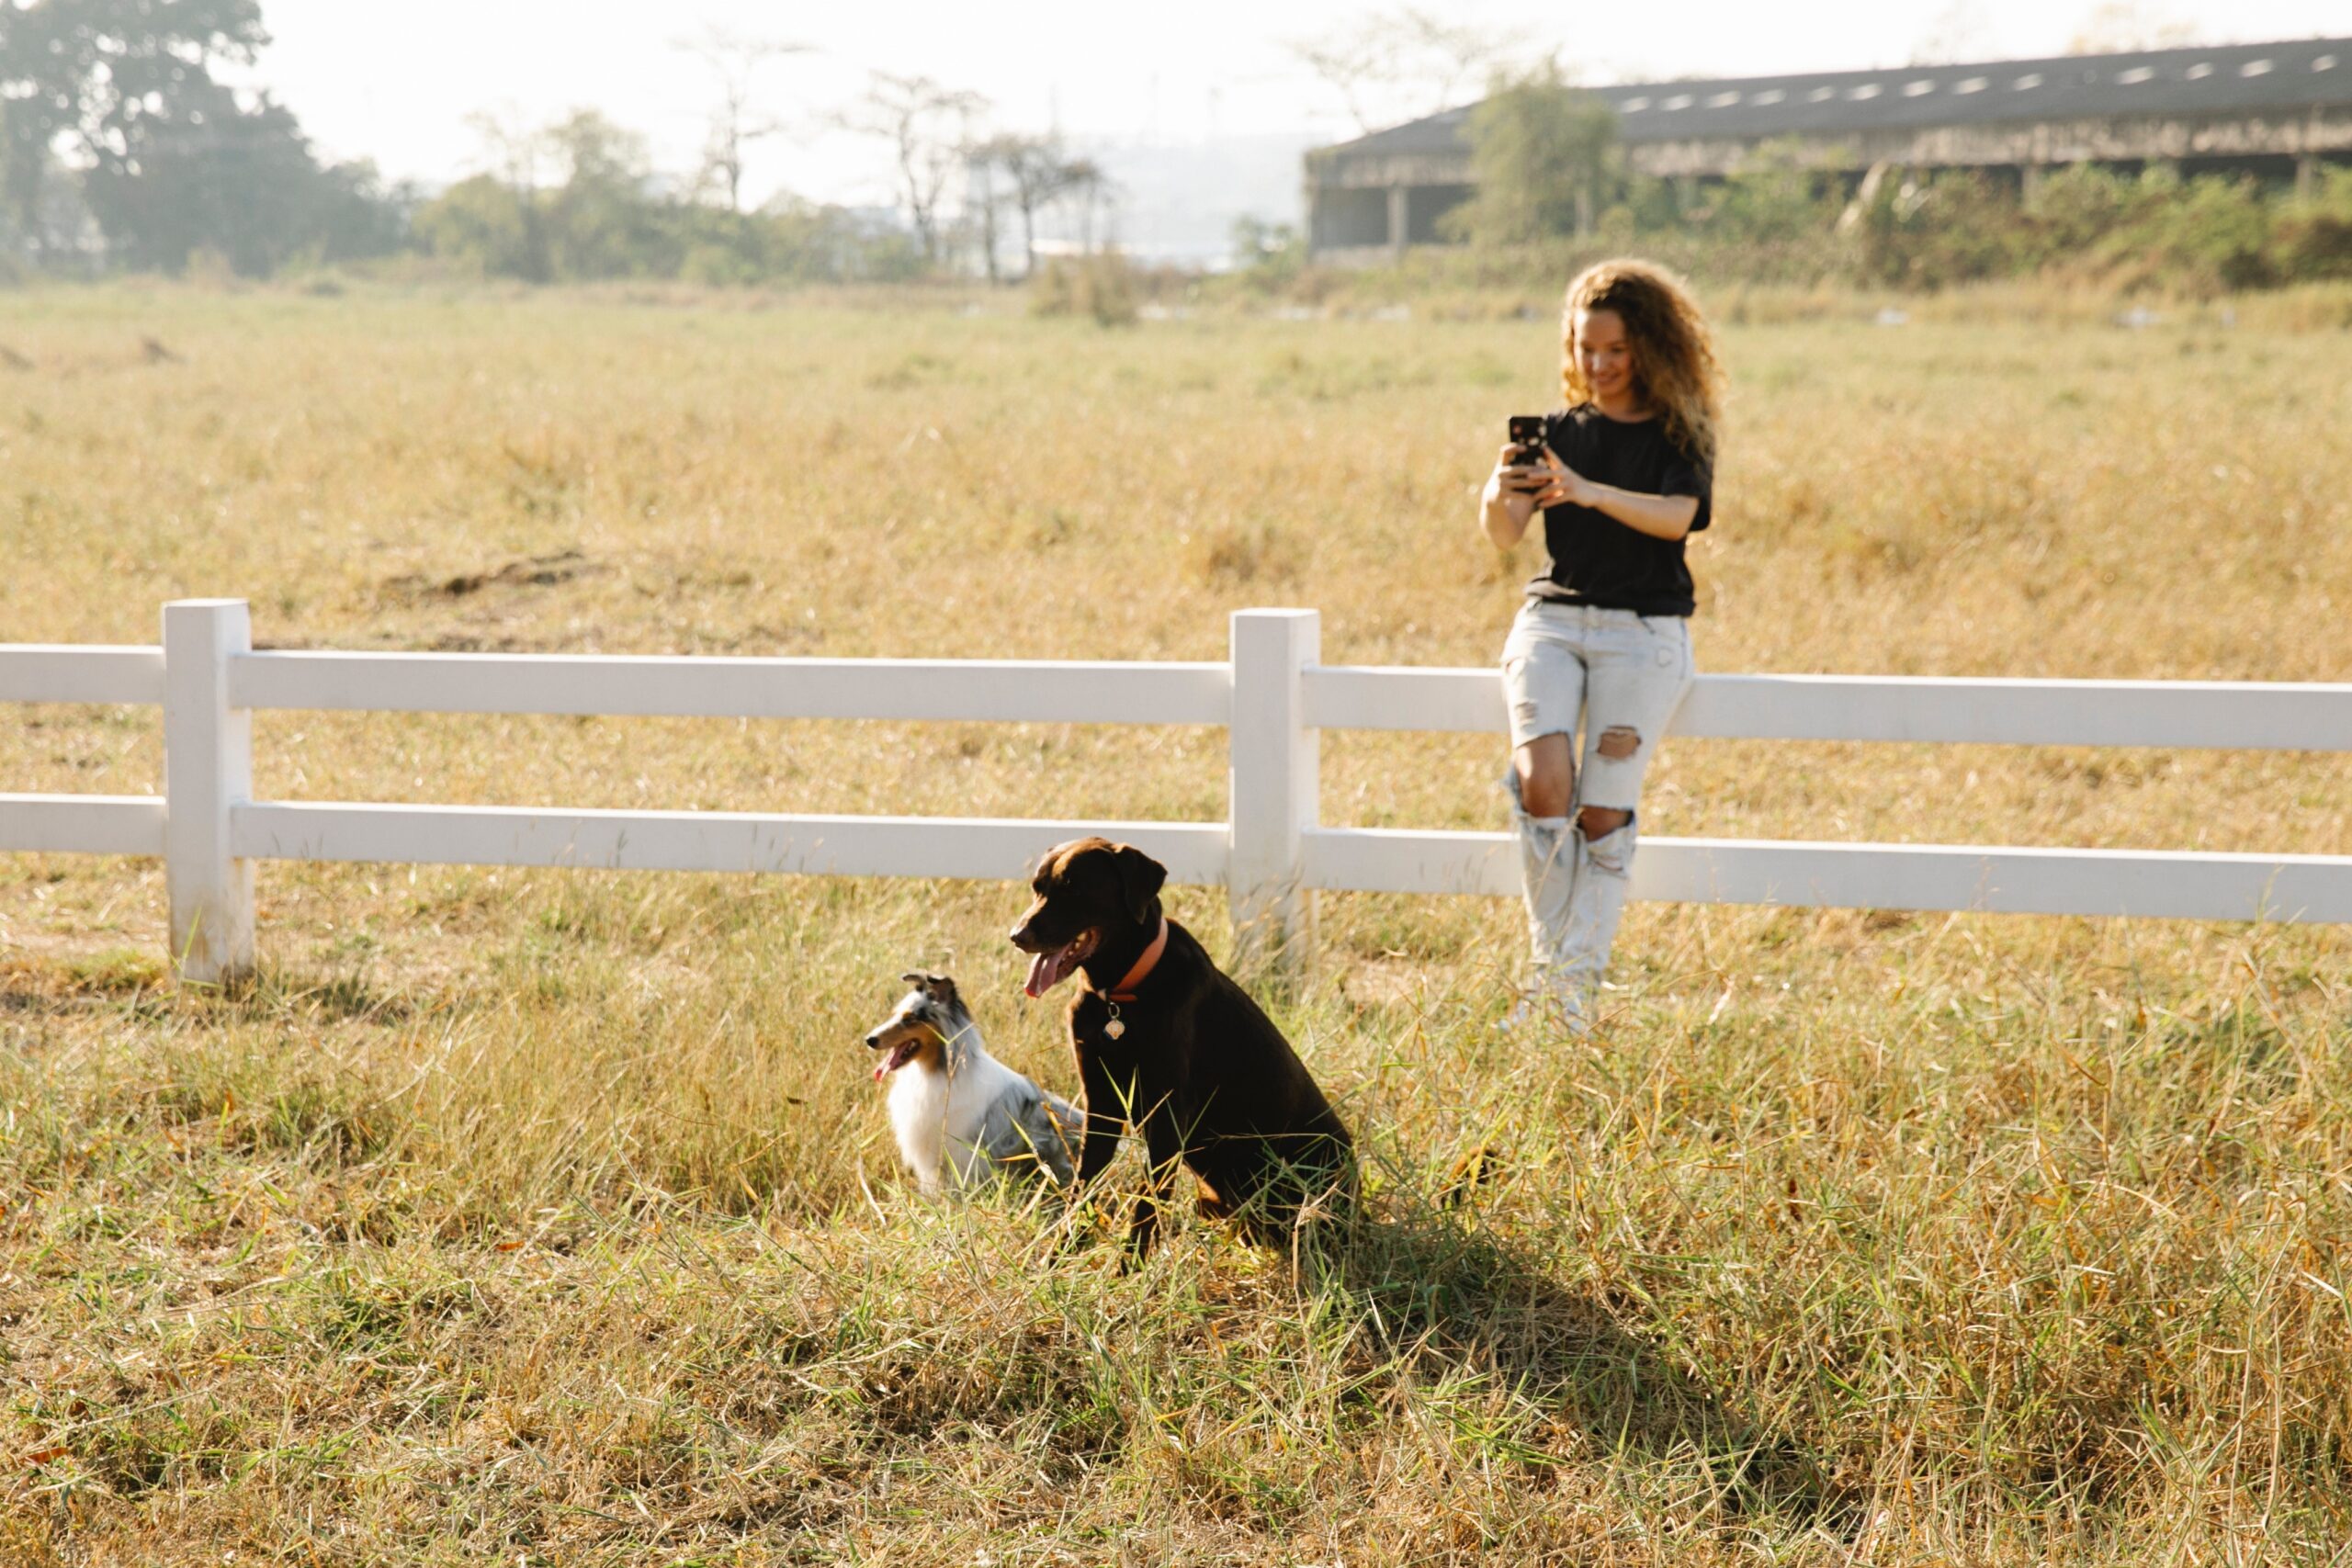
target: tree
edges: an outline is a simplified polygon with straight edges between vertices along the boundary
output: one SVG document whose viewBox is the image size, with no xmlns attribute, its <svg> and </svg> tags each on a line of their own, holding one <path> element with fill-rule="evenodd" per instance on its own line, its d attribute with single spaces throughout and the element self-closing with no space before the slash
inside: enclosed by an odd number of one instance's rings
<svg viewBox="0 0 2352 1568">
<path fill-rule="evenodd" d="M 1916 65 L 1949 64 L 1994 57 L 2000 52 L 1994 40 L 1984 0 L 1952 0 L 1932 18 L 1914 46 L 1909 62 Z"/>
<path fill-rule="evenodd" d="M 198 250 L 218 252 L 242 274 L 263 274 L 304 252 L 326 259 L 382 253 L 399 243 L 401 213 L 365 163 L 322 167 L 292 113 L 265 95 L 235 92 L 213 75 L 220 62 L 251 64 L 268 39 L 254 0 L 0 0 L 0 130 L 5 130 L 5 185 L 15 226 L 38 256 L 74 243 L 51 197 L 62 171 L 75 179 L 114 258 L 135 266 L 177 270 Z"/>
<path fill-rule="evenodd" d="M 1035 229 L 1037 216 L 1071 188 L 1075 164 L 1057 133 L 1000 135 L 982 144 L 980 151 L 995 170 L 1001 172 L 1011 183 L 1010 199 L 1022 219 L 1024 263 L 1023 277 L 1035 274 Z"/>
<path fill-rule="evenodd" d="M 887 139 L 892 145 L 902 199 L 918 236 L 925 264 L 936 267 L 940 257 L 939 208 L 949 181 L 960 161 L 961 150 L 969 144 L 968 124 L 986 105 L 979 94 L 948 88 L 929 78 L 875 72 L 863 99 L 839 118 L 845 130 Z"/>
<path fill-rule="evenodd" d="M 518 111 L 481 109 L 466 117 L 465 122 L 481 143 L 485 173 L 503 182 L 519 198 L 528 200 L 535 196 L 542 181 L 551 151 L 547 128 L 521 120 Z"/>
<path fill-rule="evenodd" d="M 965 204 L 967 214 L 978 218 L 983 270 L 990 285 L 1001 282 L 999 231 L 1001 213 L 1005 198 L 997 186 L 997 175 L 1001 171 L 992 151 L 992 140 L 975 141 L 963 149 L 966 174 Z"/>
<path fill-rule="evenodd" d="M 2067 53 L 2081 54 L 2143 51 L 2188 46 L 2196 41 L 2196 26 L 2168 14 L 2168 8 L 2154 0 L 2101 0 L 2088 13 L 2069 43 Z"/>
<path fill-rule="evenodd" d="M 1826 173 L 1806 162 L 1804 145 L 1792 138 L 1764 142 L 1751 150 L 1715 191 L 1705 226 L 1716 234 L 1753 243 L 1787 243 L 1829 229 L 1837 221 L 1843 200 L 1842 186 L 1834 173 Z"/>
<path fill-rule="evenodd" d="M 1305 261 L 1305 248 L 1300 232 L 1295 225 L 1271 222 L 1253 214 L 1244 214 L 1234 220 L 1229 232 L 1234 263 L 1244 274 L 1262 283 L 1272 285 L 1289 281 L 1297 275 Z"/>
<path fill-rule="evenodd" d="M 506 184 L 488 174 L 474 175 L 455 185 L 417 210 L 412 229 L 415 239 L 427 252 L 487 276 L 544 282 L 549 274 L 531 206 Z"/>
<path fill-rule="evenodd" d="M 1615 115 L 1603 100 L 1568 86 L 1555 61 L 1547 62 L 1518 75 L 1498 77 L 1487 98 L 1471 110 L 1465 127 L 1475 183 L 1475 195 L 1445 217 L 1446 227 L 1479 243 L 1513 243 L 1590 230 L 1610 170 L 1616 132 Z"/>
<path fill-rule="evenodd" d="M 562 179 L 548 200 L 550 260 L 559 276 L 574 279 L 626 276 L 669 270 L 663 264 L 667 238 L 656 205 L 649 197 L 650 154 L 645 139 L 593 109 L 577 109 L 548 129 L 545 138 Z"/>
<path fill-rule="evenodd" d="M 698 38 L 680 40 L 675 46 L 695 55 L 712 70 L 719 83 L 719 100 L 713 111 L 704 158 L 704 180 L 716 182 L 723 188 L 728 211 L 741 213 L 744 151 L 752 142 L 778 134 L 785 127 L 780 121 L 755 115 L 752 109 L 754 80 L 761 67 L 775 59 L 808 51 L 806 44 L 744 37 L 713 25 Z"/>
<path fill-rule="evenodd" d="M 1334 91 L 1361 133 L 1369 133 L 1385 120 L 1436 112 L 1456 103 L 1468 84 L 1503 71 L 1522 47 L 1510 34 L 1451 20 L 1438 11 L 1406 6 L 1374 14 L 1330 36 L 1320 35 L 1289 41 L 1286 51 Z"/>
<path fill-rule="evenodd" d="M 207 81 L 143 113 L 82 177 L 86 201 L 107 236 L 113 259 L 134 268 L 177 271 L 199 250 L 222 255 L 240 276 L 263 276 L 304 253 L 322 261 L 386 254 L 401 239 L 399 213 L 379 192 L 372 164 L 320 167 L 291 113 L 265 96 L 247 107 L 227 88 Z"/>
<path fill-rule="evenodd" d="M 220 111 L 221 90 L 210 73 L 217 61 L 250 64 L 268 40 L 255 0 L 4 0 L 0 2 L 0 131 L 5 131 L 5 189 L 20 231 L 39 241 L 43 196 L 54 152 L 62 147 L 82 165 L 107 166 L 117 179 L 135 174 L 150 121 L 160 122 L 167 138 L 184 145 L 187 131 Z"/>
<path fill-rule="evenodd" d="M 14 277 L 18 263 L 38 260 L 41 265 L 53 270 L 70 260 L 90 265 L 102 263 L 105 252 L 104 235 L 88 209 L 77 173 L 52 155 L 38 197 L 38 213 L 29 230 L 21 229 L 13 203 L 0 202 L 0 277 Z"/>
<path fill-rule="evenodd" d="M 698 236 L 690 219 L 730 217 L 658 197 L 650 189 L 650 157 L 643 136 L 584 107 L 537 130 L 486 116 L 475 119 L 497 174 L 486 173 L 461 182 L 419 210 L 413 223 L 418 239 L 435 254 L 492 275 L 540 281 L 673 274 Z"/>
<path fill-rule="evenodd" d="M 1078 158 L 1066 163 L 1062 197 L 1078 203 L 1080 208 L 1081 250 L 1088 255 L 1095 254 L 1098 214 L 1114 200 L 1119 188 L 1099 164 L 1091 159 Z"/>
</svg>

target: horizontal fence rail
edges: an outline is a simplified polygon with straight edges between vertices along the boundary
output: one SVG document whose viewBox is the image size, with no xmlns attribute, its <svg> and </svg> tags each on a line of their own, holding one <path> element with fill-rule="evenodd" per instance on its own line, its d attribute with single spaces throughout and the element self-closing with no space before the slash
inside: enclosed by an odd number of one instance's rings
<svg viewBox="0 0 2352 1568">
<path fill-rule="evenodd" d="M 161 647 L 0 644 L 0 702 L 35 702 L 157 705 L 164 699 L 164 660 Z"/>
<path fill-rule="evenodd" d="M 232 852 L 252 859 L 1005 880 L 1026 880 L 1046 846 L 1097 832 L 1133 844 L 1163 862 L 1177 883 L 1220 886 L 1226 880 L 1227 833 L 1224 824 L 921 818 L 267 802 L 237 807 L 232 814 Z"/>
<path fill-rule="evenodd" d="M 1634 898 L 1674 902 L 2333 923 L 2352 922 L 2352 857 L 1662 838 L 1643 840 L 1631 879 Z M 1305 835 L 1307 885 L 1323 890 L 1514 896 L 1520 891 L 1516 845 L 1509 834 L 1319 828 Z"/>
<path fill-rule="evenodd" d="M 175 961 L 199 980 L 238 972 L 253 962 L 252 865 L 266 860 L 999 879 L 1025 878 L 1045 846 L 1091 832 L 1131 842 L 1166 863 L 1174 882 L 1228 888 L 1238 929 L 1277 939 L 1308 919 L 1313 890 L 1514 896 L 1519 890 L 1516 848 L 1508 834 L 1325 826 L 1319 822 L 1319 731 L 1342 728 L 1504 734 L 1502 687 L 1494 671 L 1325 666 L 1314 611 L 1266 610 L 1236 614 L 1228 662 L 1162 662 L 626 657 L 254 650 L 243 601 L 168 604 L 162 648 L 0 645 L 0 701 L 163 705 L 166 777 L 160 795 L 0 795 L 0 851 L 164 856 Z M 251 800 L 251 713 L 275 709 L 640 716 L 1225 726 L 1231 755 L 1229 821 L 1220 823 L 880 817 Z M 1692 902 L 2352 923 L 2352 856 L 1646 838 L 1634 873 L 1634 897 Z M 2352 751 L 2352 685 L 1778 675 L 1701 676 L 1669 728 L 1674 735 L 1735 739 Z"/>
<path fill-rule="evenodd" d="M 1230 667 L 1222 662 L 1165 663 L 308 652 L 270 651 L 234 656 L 227 672 L 232 703 L 243 708 L 635 716 L 935 721 L 1120 723 L 1223 726 L 1229 720 Z"/>
<path fill-rule="evenodd" d="M 0 852 L 67 852 L 155 856 L 164 853 L 165 801 L 158 796 L 68 795 L 0 795 Z"/>
<path fill-rule="evenodd" d="M 1668 729 L 1671 735 L 1697 738 L 2250 750 L 2352 750 L 2352 683 L 2192 682 L 1799 675 L 1701 675 Z M 1503 695 L 1492 670 L 1323 666 L 1304 673 L 1306 721 L 1317 728 L 1503 734 L 1508 728 Z"/>
</svg>

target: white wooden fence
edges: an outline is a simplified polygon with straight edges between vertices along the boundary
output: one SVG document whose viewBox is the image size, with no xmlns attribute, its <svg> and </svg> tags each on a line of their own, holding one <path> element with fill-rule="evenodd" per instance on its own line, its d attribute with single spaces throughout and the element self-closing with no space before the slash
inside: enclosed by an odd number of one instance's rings
<svg viewBox="0 0 2352 1568">
<path fill-rule="evenodd" d="M 1135 843 L 1165 863 L 1177 882 L 1228 886 L 1238 927 L 1274 938 L 1302 929 L 1316 889 L 1515 895 L 1516 863 L 1508 834 L 1329 828 L 1318 823 L 1317 735 L 1341 728 L 1505 733 L 1504 702 L 1493 671 L 1324 666 L 1316 611 L 1251 609 L 1232 616 L 1229 662 L 1073 662 L 254 652 L 244 601 L 189 599 L 165 606 L 162 648 L 0 645 L 0 701 L 161 704 L 166 773 L 162 795 L 0 795 L 0 851 L 162 855 L 166 860 L 174 956 L 190 978 L 211 980 L 249 968 L 254 952 L 253 863 L 288 860 L 1023 879 L 1045 846 L 1093 830 Z M 1231 754 L 1229 823 L 944 818 L 266 801 L 251 799 L 251 713 L 255 709 L 1225 725 Z M 1648 838 L 1635 866 L 1635 897 L 1684 901 L 2352 923 L 2352 857 Z M 1769 676 L 1702 676 L 1672 725 L 1679 736 L 2352 751 L 2352 685 Z"/>
</svg>

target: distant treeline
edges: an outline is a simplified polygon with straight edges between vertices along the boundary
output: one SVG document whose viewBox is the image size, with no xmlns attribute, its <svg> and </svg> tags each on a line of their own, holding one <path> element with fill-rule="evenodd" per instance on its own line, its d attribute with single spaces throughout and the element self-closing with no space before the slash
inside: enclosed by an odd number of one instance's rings
<svg viewBox="0 0 2352 1568">
<path fill-rule="evenodd" d="M 257 0 L 0 0 L 0 278 L 16 272 L 218 271 L 254 277 L 321 266 L 419 257 L 437 270 L 533 281 L 670 277 L 705 283 L 902 280 L 967 267 L 995 276 L 1001 251 L 1034 268 L 1040 214 L 1066 206 L 1091 231 L 1108 186 L 1098 169 L 1051 137 L 984 129 L 986 103 L 923 78 L 875 73 L 863 96 L 826 118 L 831 128 L 885 140 L 895 155 L 899 217 L 780 197 L 752 212 L 740 205 L 745 148 L 785 129 L 753 111 L 751 74 L 797 46 L 715 35 L 685 44 L 716 72 L 718 103 L 702 166 L 682 179 L 655 172 L 643 138 L 592 110 L 531 128 L 477 118 L 491 168 L 435 193 L 384 183 L 370 162 L 324 163 L 285 106 L 222 83 L 220 66 L 253 64 L 268 40 Z"/>
<path fill-rule="evenodd" d="M 752 113 L 751 73 L 794 46 L 713 38 L 695 47 L 723 86 L 702 166 L 685 178 L 657 174 L 642 137 L 588 109 L 538 128 L 480 121 L 489 168 L 435 194 L 384 183 L 369 163 L 323 163 L 285 107 L 218 80 L 220 64 L 251 65 L 267 41 L 257 0 L 0 0 L 0 279 L 14 272 L 198 271 L 254 277 L 354 263 L 537 282 L 654 278 L 715 285 L 1038 275 L 1040 308 L 1131 317 L 1135 286 L 1116 261 L 1037 266 L 1039 218 L 1060 209 L 1092 243 L 1110 182 L 1052 137 L 987 130 L 984 101 L 925 79 L 875 73 L 863 97 L 829 116 L 831 128 L 878 139 L 892 150 L 898 188 L 895 216 L 778 198 L 752 212 L 740 205 L 745 146 L 784 129 Z M 1527 250 L 1641 249 L 1710 282 L 1851 283 L 1918 288 L 2037 275 L 2115 288 L 2209 292 L 2352 276 L 2352 171 L 2332 170 L 2301 195 L 2223 177 L 2126 176 L 2086 166 L 2052 172 L 2030 191 L 1983 173 L 1875 171 L 1859 187 L 1770 146 L 1727 180 L 1692 188 L 1632 173 L 1607 107 L 1546 66 L 1499 80 L 1468 121 L 1477 193 L 1445 220 L 1461 248 L 1413 265 L 1459 282 L 1521 282 Z M 1296 230 L 1245 219 L 1235 230 L 1243 290 L 1312 291 Z"/>
</svg>

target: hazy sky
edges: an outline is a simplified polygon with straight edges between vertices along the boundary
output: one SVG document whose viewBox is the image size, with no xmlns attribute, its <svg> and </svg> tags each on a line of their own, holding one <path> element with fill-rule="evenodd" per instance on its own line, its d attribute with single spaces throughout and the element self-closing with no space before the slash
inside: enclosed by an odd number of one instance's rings
<svg viewBox="0 0 2352 1568">
<path fill-rule="evenodd" d="M 824 111 L 853 97 L 869 67 L 925 75 L 988 96 L 1002 125 L 1116 138 L 1193 139 L 1215 133 L 1307 132 L 1336 141 L 1354 131 L 1337 101 L 1285 49 L 1293 39 L 1339 37 L 1374 8 L 1314 0 L 1201 0 L 1153 7 L 1055 0 L 988 6 L 922 0 L 839 7 L 757 0 L 263 0 L 274 43 L 253 75 L 294 109 L 326 156 L 373 156 L 388 175 L 440 183 L 482 167 L 481 141 L 466 121 L 481 109 L 535 125 L 575 106 L 594 107 L 650 137 L 658 166 L 683 173 L 695 164 L 713 94 L 709 69 L 673 44 L 715 24 L 737 34 L 806 42 L 813 52 L 771 62 L 759 76 L 763 106 L 797 130 L 760 145 L 745 186 L 752 200 L 785 186 L 824 200 L 888 201 L 888 172 L 878 145 L 821 129 Z M 1555 44 L 1589 82 L 1685 74 L 1749 74 L 1904 64 L 1931 34 L 1990 56 L 2062 53 L 2102 0 L 1806 0 L 1770 6 L 1745 0 L 1641 0 L 1619 6 L 1532 6 L 1498 0 L 1425 0 L 1430 7 L 1526 37 L 1537 49 Z M 2135 0 L 2140 15 L 2185 27 L 2206 43 L 2352 33 L 2352 0 Z"/>
</svg>

